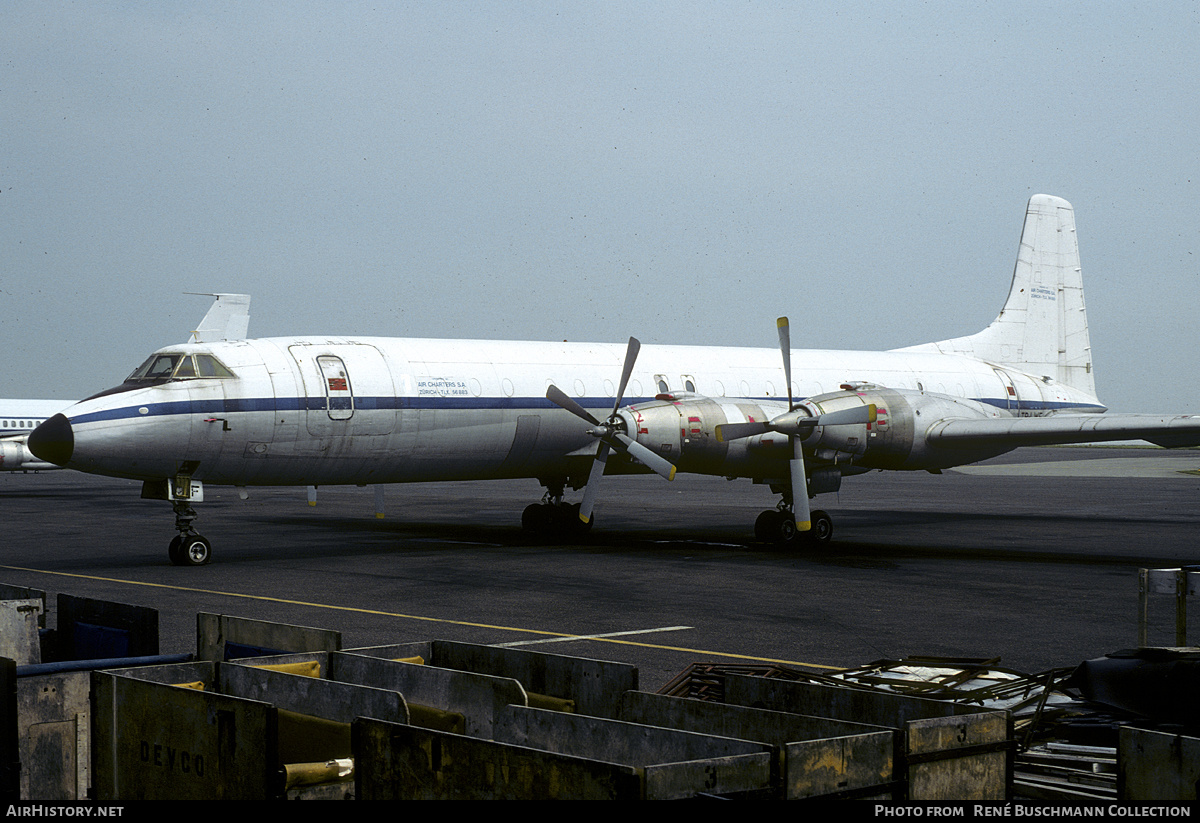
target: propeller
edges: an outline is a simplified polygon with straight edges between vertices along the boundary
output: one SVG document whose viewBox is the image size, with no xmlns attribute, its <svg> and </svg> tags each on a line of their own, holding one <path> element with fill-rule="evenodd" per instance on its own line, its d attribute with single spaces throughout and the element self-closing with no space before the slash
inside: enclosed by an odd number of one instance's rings
<svg viewBox="0 0 1200 823">
<path fill-rule="evenodd" d="M 803 460 L 802 439 L 795 436 L 788 435 L 793 449 L 793 457 L 789 462 L 790 483 L 792 498 L 792 508 L 797 530 L 803 532 L 811 530 L 811 518 L 806 476 Z M 788 414 L 793 415 L 795 411 L 791 385 L 791 352 L 789 323 L 786 317 L 777 318 L 777 325 L 780 347 L 782 354 L 788 401 Z"/>
<path fill-rule="evenodd" d="M 630 437 L 623 431 L 625 424 L 618 412 L 640 348 L 640 342 L 631 336 L 628 344 L 621 379 L 612 412 L 604 422 L 598 420 L 578 403 L 552 384 L 548 388 L 546 396 L 553 403 L 592 424 L 593 428 L 588 432 L 600 440 L 584 491 L 584 496 L 580 506 L 579 517 L 585 523 L 590 521 L 593 507 L 604 472 L 609 451 L 615 449 L 625 452 L 667 480 L 674 480 L 676 467 L 668 461 Z"/>
<path fill-rule="evenodd" d="M 876 405 L 870 404 L 814 416 L 798 409 L 792 397 L 790 332 L 788 317 L 779 317 L 777 325 L 787 390 L 788 412 L 767 421 L 755 421 L 743 423 L 723 424 L 716 427 L 715 436 L 721 442 L 758 435 L 771 431 L 787 435 L 792 446 L 793 456 L 789 461 L 793 513 L 798 531 L 807 531 L 812 527 L 803 456 L 802 441 L 816 426 L 826 426 L 871 423 L 876 420 Z"/>
<path fill-rule="evenodd" d="M 870 423 L 875 423 L 874 404 L 812 416 L 801 412 L 794 412 L 777 416 L 769 421 L 758 421 L 742 423 L 723 424 L 716 426 L 716 437 L 719 443 L 766 433 L 772 431 L 783 434 L 805 437 L 809 431 L 819 426 L 829 426 Z"/>
</svg>

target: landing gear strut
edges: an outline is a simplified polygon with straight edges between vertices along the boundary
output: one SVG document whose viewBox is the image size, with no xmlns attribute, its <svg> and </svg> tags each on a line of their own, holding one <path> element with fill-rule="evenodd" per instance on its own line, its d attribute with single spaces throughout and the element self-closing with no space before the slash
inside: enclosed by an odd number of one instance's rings
<svg viewBox="0 0 1200 823">
<path fill-rule="evenodd" d="M 198 515 L 187 500 L 176 500 L 172 503 L 176 518 L 175 528 L 180 533 L 170 542 L 168 551 L 171 562 L 175 565 L 186 566 L 200 566 L 210 562 L 212 551 L 210 542 L 204 537 L 192 530 L 191 525 Z"/>
<path fill-rule="evenodd" d="M 581 536 L 591 530 L 594 517 L 585 523 L 580 518 L 580 503 L 570 504 L 563 501 L 565 482 L 545 483 L 547 489 L 541 503 L 528 505 L 522 513 L 522 526 L 524 530 L 533 534 L 548 537 L 560 537 Z"/>
<path fill-rule="evenodd" d="M 830 542 L 833 532 L 832 516 L 821 510 L 813 510 L 810 515 L 811 528 L 807 531 L 798 531 L 793 512 L 782 503 L 778 508 L 764 511 L 759 515 L 755 523 L 755 537 L 761 542 L 781 544 L 802 544 L 814 546 L 824 546 Z"/>
</svg>

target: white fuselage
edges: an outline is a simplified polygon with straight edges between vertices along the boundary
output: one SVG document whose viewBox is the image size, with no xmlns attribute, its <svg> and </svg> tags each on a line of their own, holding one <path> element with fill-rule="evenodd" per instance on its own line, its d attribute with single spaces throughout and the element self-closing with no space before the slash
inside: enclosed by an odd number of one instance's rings
<svg viewBox="0 0 1200 823">
<path fill-rule="evenodd" d="M 26 435 L 42 422 L 51 416 L 66 409 L 72 405 L 72 401 L 36 399 L 0 399 L 0 438 Z"/>
<path fill-rule="evenodd" d="M 580 420 L 545 399 L 552 382 L 601 419 L 611 414 L 626 348 L 621 344 L 606 344 L 380 338 L 303 337 L 262 339 L 172 346 L 160 352 L 211 352 L 235 377 L 183 379 L 138 387 L 126 385 L 78 403 L 66 411 L 74 439 L 69 467 L 102 474 L 150 480 L 186 474 L 209 483 L 240 485 L 362 484 L 513 477 L 575 477 L 597 443 Z M 679 442 L 667 443 L 645 431 L 647 446 L 679 462 L 681 470 L 757 478 L 770 477 L 779 458 L 758 439 L 708 448 L 707 460 L 688 466 L 689 419 L 698 434 L 700 423 L 686 413 L 694 394 L 727 423 L 785 412 L 787 395 L 778 349 L 647 345 L 642 348 L 622 405 L 637 407 L 669 394 L 681 410 Z M 958 355 L 904 351 L 878 352 L 809 350 L 793 352 L 793 395 L 798 399 L 836 392 L 843 384 L 864 383 L 955 398 L 987 408 L 989 415 L 1038 416 L 1065 410 L 1103 411 L 1095 397 L 1053 381 Z M 985 455 L 974 454 L 941 460 L 948 464 L 974 461 Z M 895 468 L 929 468 L 925 463 L 900 461 Z"/>
</svg>

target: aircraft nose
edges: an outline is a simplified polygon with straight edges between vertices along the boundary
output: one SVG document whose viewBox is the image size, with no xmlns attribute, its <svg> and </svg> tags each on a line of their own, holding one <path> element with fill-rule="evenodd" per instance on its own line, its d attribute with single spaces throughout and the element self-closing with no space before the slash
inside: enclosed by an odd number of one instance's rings
<svg viewBox="0 0 1200 823">
<path fill-rule="evenodd" d="M 48 419 L 30 433 L 27 440 L 27 446 L 32 453 L 41 460 L 64 467 L 71 459 L 74 447 L 74 435 L 70 422 L 63 414 L 59 413 Z"/>
</svg>

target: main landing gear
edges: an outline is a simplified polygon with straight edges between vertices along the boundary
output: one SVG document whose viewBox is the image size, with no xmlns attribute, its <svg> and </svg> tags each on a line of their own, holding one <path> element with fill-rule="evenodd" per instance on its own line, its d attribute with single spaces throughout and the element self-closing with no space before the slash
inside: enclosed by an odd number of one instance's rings
<svg viewBox="0 0 1200 823">
<path fill-rule="evenodd" d="M 207 539 L 192 530 L 191 525 L 197 515 L 187 500 L 177 500 L 172 503 L 176 518 L 175 526 L 179 533 L 170 543 L 168 551 L 171 562 L 179 566 L 201 566 L 210 562 L 212 553 L 211 544 Z"/>
<path fill-rule="evenodd" d="M 792 511 L 781 503 L 778 508 L 764 511 L 759 515 L 755 523 L 755 537 L 761 542 L 780 544 L 792 544 L 816 546 L 824 546 L 830 542 L 833 532 L 833 524 L 831 516 L 822 510 L 813 510 L 810 515 L 811 528 L 807 531 L 799 531 Z"/>
<path fill-rule="evenodd" d="M 522 513 L 522 527 L 526 532 L 543 537 L 577 537 L 586 534 L 592 527 L 593 519 L 589 519 L 586 523 L 579 518 L 581 503 L 570 504 L 563 501 L 565 483 L 547 484 L 547 490 L 541 503 L 528 505 Z"/>
</svg>

